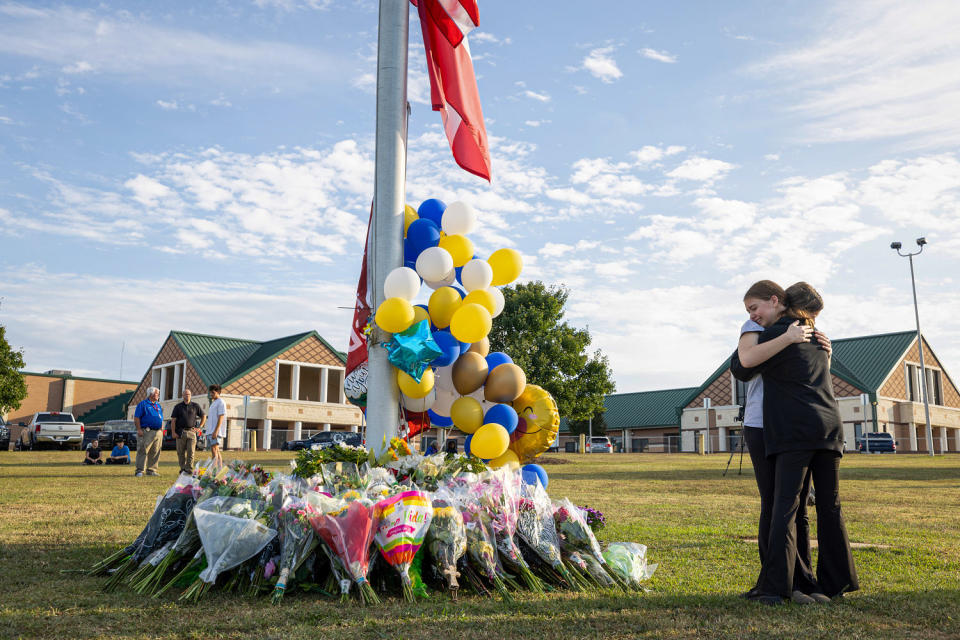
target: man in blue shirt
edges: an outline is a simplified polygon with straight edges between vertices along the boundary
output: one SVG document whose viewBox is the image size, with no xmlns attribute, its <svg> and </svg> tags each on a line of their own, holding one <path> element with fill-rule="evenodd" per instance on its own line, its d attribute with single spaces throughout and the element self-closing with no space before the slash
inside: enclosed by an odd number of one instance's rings
<svg viewBox="0 0 960 640">
<path fill-rule="evenodd" d="M 118 440 L 115 444 L 111 452 L 111 454 L 106 460 L 107 464 L 130 464 L 130 451 L 124 440 Z"/>
<path fill-rule="evenodd" d="M 136 477 L 143 477 L 145 469 L 148 476 L 159 476 L 158 465 L 162 443 L 163 413 L 159 400 L 160 390 L 155 387 L 148 387 L 147 392 L 147 398 L 143 400 L 137 405 L 134 416 L 134 421 L 137 429 L 138 441 L 138 449 L 136 459 Z"/>
</svg>

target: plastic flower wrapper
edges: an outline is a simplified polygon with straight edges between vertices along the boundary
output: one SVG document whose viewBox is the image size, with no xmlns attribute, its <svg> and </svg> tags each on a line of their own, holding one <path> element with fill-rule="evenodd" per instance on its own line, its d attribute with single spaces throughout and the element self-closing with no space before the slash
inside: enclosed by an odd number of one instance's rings
<svg viewBox="0 0 960 640">
<path fill-rule="evenodd" d="M 498 552 L 509 567 L 519 573 L 527 587 L 533 592 L 543 593 L 543 582 L 534 575 L 515 541 L 519 512 L 520 494 L 523 482 L 520 474 L 505 467 L 484 474 L 484 480 L 472 489 L 491 519 Z"/>
<path fill-rule="evenodd" d="M 179 599 L 198 601 L 209 587 L 213 585 L 220 574 L 238 566 L 259 553 L 278 532 L 265 524 L 264 512 L 266 505 L 263 501 L 231 497 L 214 497 L 198 505 L 195 510 L 195 518 L 207 564 L 196 580 Z"/>
<path fill-rule="evenodd" d="M 322 470 L 325 486 L 329 489 L 331 494 L 336 495 L 348 490 L 354 490 L 365 491 L 366 487 L 365 479 L 356 464 L 347 462 L 331 462 L 323 465 Z"/>
<path fill-rule="evenodd" d="M 423 457 L 413 471 L 412 476 L 413 482 L 419 487 L 425 490 L 434 491 L 438 488 L 441 475 L 445 469 L 446 461 L 446 456 L 443 452 L 429 456 Z"/>
<path fill-rule="evenodd" d="M 440 488 L 432 495 L 433 518 L 427 534 L 428 550 L 437 563 L 451 593 L 455 599 L 459 587 L 457 564 L 466 552 L 467 541 L 464 520 L 454 496 L 447 488 Z"/>
<path fill-rule="evenodd" d="M 234 459 L 228 466 L 235 472 L 242 475 L 250 474 L 257 486 L 266 486 L 272 478 L 273 473 L 268 471 L 258 464 L 249 464 L 242 460 Z"/>
<path fill-rule="evenodd" d="M 429 321 L 423 320 L 412 325 L 404 331 L 394 334 L 391 340 L 383 345 L 388 354 L 388 361 L 395 367 L 411 376 L 419 384 L 425 371 L 430 362 L 444 353 L 432 337 Z"/>
<path fill-rule="evenodd" d="M 375 516 L 378 521 L 375 540 L 384 559 L 397 570 L 401 580 L 404 599 L 413 603 L 414 599 L 409 569 L 415 555 L 422 545 L 430 525 L 433 515 L 432 503 L 428 493 L 412 490 L 403 492 L 378 502 L 375 507 Z"/>
<path fill-rule="evenodd" d="M 628 542 L 616 542 L 608 545 L 607 549 L 602 553 L 610 570 L 616 574 L 633 588 L 642 589 L 641 582 L 651 577 L 657 568 L 656 564 L 647 566 L 646 557 L 647 546 L 638 543 Z"/>
<path fill-rule="evenodd" d="M 279 527 L 277 532 L 281 542 L 281 548 L 278 579 L 272 597 L 272 602 L 277 605 L 281 600 L 289 582 L 301 564 L 312 552 L 316 545 L 316 538 L 309 517 L 313 510 L 309 503 L 299 498 L 290 496 L 276 516 Z"/>
<path fill-rule="evenodd" d="M 495 539 L 490 519 L 487 513 L 473 497 L 464 492 L 456 494 L 463 519 L 467 541 L 467 555 L 471 562 L 477 569 L 483 577 L 491 581 L 494 587 L 504 600 L 512 601 L 513 599 L 503 579 L 501 570 L 498 563 Z"/>
<path fill-rule="evenodd" d="M 394 495 L 401 489 L 398 484 L 393 474 L 385 468 L 379 467 L 365 469 L 366 478 L 368 485 L 365 493 L 367 498 L 375 502 L 387 497 Z"/>
<path fill-rule="evenodd" d="M 559 538 L 554 524 L 551 500 L 540 483 L 533 485 L 524 485 L 520 503 L 517 532 L 526 544 L 573 589 L 582 590 L 562 561 Z"/>
<path fill-rule="evenodd" d="M 595 584 L 602 588 L 612 588 L 627 589 L 626 585 L 617 579 L 608 569 L 605 562 L 601 563 L 598 559 L 588 553 L 572 552 L 569 556 L 572 562 L 578 566 L 585 566 L 585 575 L 589 577 Z"/>
<path fill-rule="evenodd" d="M 367 576 L 369 569 L 369 552 L 376 530 L 376 520 L 374 507 L 369 500 L 362 498 L 350 501 L 336 500 L 324 510 L 310 515 L 310 522 L 317 534 L 340 561 L 348 577 L 358 586 L 361 602 L 365 604 L 379 603 L 379 599 L 369 583 Z M 341 600 L 345 600 L 347 596 L 342 591 Z"/>
</svg>

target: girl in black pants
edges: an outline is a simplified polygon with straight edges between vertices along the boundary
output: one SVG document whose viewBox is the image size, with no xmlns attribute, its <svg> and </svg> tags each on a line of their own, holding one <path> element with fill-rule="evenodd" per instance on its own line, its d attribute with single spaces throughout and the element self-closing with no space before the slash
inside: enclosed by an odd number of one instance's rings
<svg viewBox="0 0 960 640">
<path fill-rule="evenodd" d="M 757 367 L 762 373 L 764 385 L 764 439 L 767 456 L 776 456 L 775 491 L 767 553 L 758 581 L 759 599 L 770 604 L 791 596 L 794 582 L 794 561 L 797 554 L 794 524 L 805 479 L 810 472 L 817 492 L 816 508 L 819 549 L 816 577 L 824 595 L 834 598 L 859 587 L 839 498 L 839 463 L 843 449 L 842 425 L 833 392 L 828 353 L 816 344 L 807 342 L 788 346 Z M 821 296 L 809 285 L 801 282 L 786 289 L 788 310 L 782 318 L 761 334 L 757 344 L 769 342 L 784 334 L 795 320 L 810 325 L 823 307 Z"/>
</svg>

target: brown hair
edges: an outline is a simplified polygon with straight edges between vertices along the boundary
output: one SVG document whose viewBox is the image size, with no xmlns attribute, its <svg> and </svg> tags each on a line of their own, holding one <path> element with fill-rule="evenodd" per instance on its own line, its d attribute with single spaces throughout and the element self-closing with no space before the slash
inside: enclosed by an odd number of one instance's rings
<svg viewBox="0 0 960 640">
<path fill-rule="evenodd" d="M 215 392 L 213 391 L 220 392 L 221 390 L 221 386 L 216 384 L 213 384 L 208 387 L 208 391 L 211 392 Z"/>
<path fill-rule="evenodd" d="M 761 280 L 753 284 L 746 292 L 743 299 L 754 298 L 762 300 L 770 300 L 773 296 L 777 296 L 778 300 L 784 305 L 787 293 L 776 283 L 770 280 Z"/>
<path fill-rule="evenodd" d="M 824 307 L 823 299 L 817 291 L 809 284 L 801 281 L 794 284 L 786 289 L 786 296 L 784 303 L 787 308 L 786 314 L 796 318 L 807 320 L 814 320 Z"/>
</svg>

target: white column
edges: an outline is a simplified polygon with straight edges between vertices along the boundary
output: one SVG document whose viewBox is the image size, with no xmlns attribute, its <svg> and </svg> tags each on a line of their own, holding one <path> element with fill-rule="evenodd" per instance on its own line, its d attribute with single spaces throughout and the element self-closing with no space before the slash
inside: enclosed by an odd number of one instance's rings
<svg viewBox="0 0 960 640">
<path fill-rule="evenodd" d="M 946 453 L 948 449 L 947 436 L 947 427 L 939 427 L 940 453 Z"/>
<path fill-rule="evenodd" d="M 350 432 L 353 433 L 358 433 L 358 429 L 359 429 L 358 425 L 351 425 L 350 428 Z"/>
<path fill-rule="evenodd" d="M 624 429 L 623 432 L 623 453 L 632 453 L 632 442 L 631 431 Z"/>
<path fill-rule="evenodd" d="M 914 452 L 918 452 L 918 442 L 916 428 L 917 430 L 916 424 L 913 422 L 908 423 L 909 437 L 910 447 L 910 451 Z"/>
<path fill-rule="evenodd" d="M 170 399 L 165 397 L 166 383 L 168 372 L 168 367 L 164 367 L 159 371 L 161 371 L 159 388 L 160 390 L 160 395 L 159 400 L 163 400 Z"/>
<path fill-rule="evenodd" d="M 302 422 L 297 420 L 294 424 L 293 440 L 300 440 L 302 433 Z"/>
<path fill-rule="evenodd" d="M 294 400 L 299 400 L 300 371 L 300 365 L 292 365 L 292 376 L 291 380 L 292 398 Z"/>
<path fill-rule="evenodd" d="M 728 451 L 727 427 L 718 427 L 718 451 L 724 452 Z"/>
<path fill-rule="evenodd" d="M 181 395 L 181 373 L 182 365 L 175 365 L 173 373 L 173 397 L 176 398 Z"/>
<path fill-rule="evenodd" d="M 327 432 L 329 432 L 331 429 L 331 424 L 327 423 L 324 423 L 322 426 L 322 431 Z"/>
<path fill-rule="evenodd" d="M 328 380 L 329 370 L 325 367 L 321 369 L 320 381 L 320 385 L 319 402 L 328 402 L 327 396 Z"/>
<path fill-rule="evenodd" d="M 263 424 L 263 441 L 262 446 L 264 450 L 271 450 L 272 428 L 272 419 L 264 419 Z"/>
</svg>

